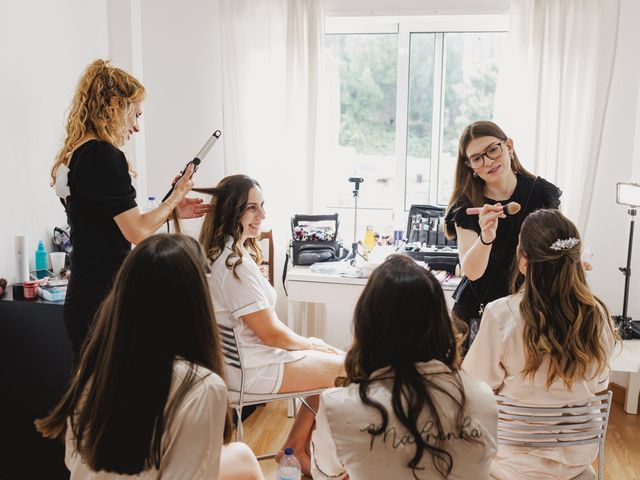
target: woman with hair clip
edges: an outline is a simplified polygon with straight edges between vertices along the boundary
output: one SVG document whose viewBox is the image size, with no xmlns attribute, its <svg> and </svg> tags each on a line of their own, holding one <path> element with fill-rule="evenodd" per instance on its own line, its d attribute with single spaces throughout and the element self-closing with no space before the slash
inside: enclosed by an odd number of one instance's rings
<svg viewBox="0 0 640 480">
<path fill-rule="evenodd" d="M 464 360 L 463 370 L 485 381 L 497 393 L 523 405 L 546 407 L 559 407 L 579 404 L 608 387 L 609 361 L 616 336 L 606 306 L 592 293 L 585 280 L 584 268 L 580 259 L 581 242 L 577 227 L 557 210 L 539 210 L 529 215 L 522 225 L 517 252 L 518 271 L 524 276 L 524 282 L 518 293 L 492 302 L 486 307 L 477 337 Z M 505 480 L 532 479 L 571 479 L 582 473 L 597 456 L 597 444 L 574 447 L 529 449 L 501 446 L 492 467 L 492 477 Z"/>
<path fill-rule="evenodd" d="M 63 398 L 47 417 L 36 421 L 37 430 L 47 438 L 64 439 L 66 444 L 65 462 L 71 473 L 71 479 L 152 478 L 185 479 L 263 479 L 257 461 L 247 445 L 234 443 L 223 446 L 228 440 L 231 428 L 218 329 L 211 320 L 214 316 L 205 274 L 207 262 L 197 242 L 188 236 L 160 234 L 143 241 L 125 260 L 112 289 L 97 312 L 94 332 L 84 349 L 79 368 Z M 161 302 L 148 301 L 156 296 L 159 284 L 168 293 Z"/>
<path fill-rule="evenodd" d="M 377 478 L 400 479 L 486 479 L 496 448 L 497 409 L 495 399 L 486 384 L 458 370 L 459 357 L 458 346 L 440 283 L 431 273 L 406 256 L 393 255 L 374 271 L 356 305 L 353 323 L 353 343 L 345 358 L 346 376 L 336 383 L 343 388 L 333 388 L 322 393 L 312 441 L 312 470 L 314 479 L 368 479 Z"/>
<path fill-rule="evenodd" d="M 76 364 L 84 340 L 90 330 L 95 312 L 108 291 L 114 276 L 133 244 L 137 244 L 152 234 L 176 211 L 175 217 L 189 218 L 203 216 L 207 209 L 200 199 L 184 198 L 192 186 L 191 177 L 193 170 L 189 167 L 182 178 L 176 181 L 173 193 L 155 209 L 141 214 L 136 203 L 136 192 L 131 181 L 131 167 L 120 148 L 134 133 L 139 132 L 138 120 L 146 90 L 133 76 L 103 60 L 96 60 L 87 67 L 79 80 L 67 118 L 65 139 L 51 170 L 52 183 L 66 210 L 73 248 L 71 255 L 71 274 L 64 306 L 65 326 L 73 347 Z"/>
<path fill-rule="evenodd" d="M 245 175 L 234 175 L 223 178 L 215 188 L 193 190 L 202 193 L 212 195 L 212 210 L 205 216 L 200 235 L 200 241 L 211 264 L 210 287 L 217 323 L 236 329 L 245 370 L 243 391 L 257 394 L 302 391 L 332 386 L 335 380 L 343 371 L 343 353 L 319 339 L 302 337 L 291 330 L 278 317 L 275 310 L 276 292 L 259 270 L 262 256 L 257 239 L 265 213 L 262 189 L 257 181 Z M 293 448 L 304 473 L 309 474 L 309 457 L 308 446 L 315 416 L 306 409 L 301 408 L 284 446 Z M 239 369 L 227 366 L 227 382 L 231 390 L 239 391 L 242 379 Z M 312 408 L 317 409 L 318 395 L 306 398 Z M 276 460 L 283 456 L 279 451 Z"/>
<path fill-rule="evenodd" d="M 454 186 L 447 210 L 445 228 L 446 237 L 457 239 L 461 269 L 465 276 L 454 294 L 455 304 L 453 309 L 454 317 L 463 321 L 470 327 L 469 344 L 473 341 L 485 304 L 509 294 L 508 285 L 521 223 L 532 212 L 540 208 L 559 208 L 561 191 L 551 183 L 528 172 L 521 164 L 515 151 L 513 140 L 507 136 L 499 126 L 489 121 L 478 121 L 466 127 L 460 136 Z M 511 202 L 517 202 L 522 208 L 514 215 L 505 215 L 502 208 Z M 479 215 L 469 215 L 465 210 L 470 207 L 482 207 Z"/>
</svg>

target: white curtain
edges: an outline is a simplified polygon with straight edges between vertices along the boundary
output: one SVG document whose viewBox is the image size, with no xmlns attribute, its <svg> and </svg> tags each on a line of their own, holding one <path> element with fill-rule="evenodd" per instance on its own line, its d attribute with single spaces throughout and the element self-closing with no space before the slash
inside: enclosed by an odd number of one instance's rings
<svg viewBox="0 0 640 480">
<path fill-rule="evenodd" d="M 273 229 L 276 258 L 276 280 L 281 273 L 285 246 L 290 236 L 290 217 L 297 213 L 310 213 L 313 191 L 313 167 L 315 163 L 318 89 L 324 38 L 324 14 L 322 0 L 221 0 L 220 15 L 221 24 L 223 117 L 225 154 L 225 174 L 246 173 L 259 181 L 263 188 L 269 228 Z"/>
<path fill-rule="evenodd" d="M 591 207 L 593 186 L 598 159 L 603 146 L 601 140 L 614 63 L 620 0 L 511 0 L 508 49 L 498 82 L 494 120 L 515 140 L 515 148 L 526 167 L 535 173 L 553 182 L 563 190 L 561 210 L 584 232 Z"/>
</svg>

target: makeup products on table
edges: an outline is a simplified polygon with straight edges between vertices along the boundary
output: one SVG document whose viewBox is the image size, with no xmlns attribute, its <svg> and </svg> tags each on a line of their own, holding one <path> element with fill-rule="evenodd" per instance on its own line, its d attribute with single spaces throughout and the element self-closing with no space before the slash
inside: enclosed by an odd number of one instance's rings
<svg viewBox="0 0 640 480">
<path fill-rule="evenodd" d="M 30 280 L 22 283 L 23 288 L 23 298 L 26 300 L 33 300 L 37 299 L 37 292 L 38 280 Z"/>
</svg>

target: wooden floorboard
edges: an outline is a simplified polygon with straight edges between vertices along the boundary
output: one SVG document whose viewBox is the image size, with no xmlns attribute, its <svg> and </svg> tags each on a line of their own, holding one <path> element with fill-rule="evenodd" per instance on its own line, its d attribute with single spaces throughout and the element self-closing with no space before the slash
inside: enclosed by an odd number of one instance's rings
<svg viewBox="0 0 640 480">
<path fill-rule="evenodd" d="M 625 413 L 621 405 L 613 402 L 605 446 L 605 480 L 640 480 L 640 415 L 629 415 Z M 275 402 L 259 408 L 245 422 L 245 441 L 254 451 L 258 455 L 275 451 L 283 446 L 293 421 L 287 417 L 286 402 Z M 269 459 L 259 462 L 266 480 L 276 480 L 276 464 L 274 459 Z M 594 468 L 598 469 L 596 461 Z"/>
</svg>

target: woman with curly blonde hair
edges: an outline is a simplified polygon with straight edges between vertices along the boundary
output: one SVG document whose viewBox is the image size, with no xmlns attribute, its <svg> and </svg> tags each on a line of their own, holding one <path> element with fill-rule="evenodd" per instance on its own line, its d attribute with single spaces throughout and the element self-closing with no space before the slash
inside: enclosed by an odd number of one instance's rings
<svg viewBox="0 0 640 480">
<path fill-rule="evenodd" d="M 131 249 L 131 244 L 137 244 L 154 233 L 176 209 L 180 217 L 187 218 L 204 215 L 207 209 L 200 200 L 184 198 L 192 187 L 190 167 L 176 183 L 173 193 L 158 207 L 145 213 L 140 212 L 136 203 L 136 192 L 131 182 L 130 165 L 120 148 L 134 133 L 139 132 L 138 118 L 141 114 L 141 104 L 145 97 L 145 90 L 141 83 L 131 75 L 101 59 L 91 63 L 80 77 L 68 115 L 64 143 L 57 155 L 51 171 L 52 184 L 65 207 L 70 228 L 73 251 L 71 255 L 71 275 L 64 306 L 65 325 L 77 360 L 84 340 L 90 330 L 95 312 L 111 286 L 114 275 Z"/>
<path fill-rule="evenodd" d="M 580 257 L 581 245 L 580 235 L 574 224 L 558 211 L 542 209 L 531 213 L 523 222 L 516 254 L 519 272 L 525 277 L 519 293 L 491 302 L 484 311 L 478 334 L 463 363 L 463 370 L 487 382 L 495 392 L 519 404 L 543 407 L 560 407 L 581 404 L 608 386 L 609 362 L 616 336 L 606 306 L 592 292 L 586 282 L 584 270 Z M 597 444 L 558 448 L 528 448 L 500 446 L 491 469 L 492 478 L 499 480 L 538 479 L 570 479 L 576 477 L 588 468 L 597 455 Z"/>
</svg>

